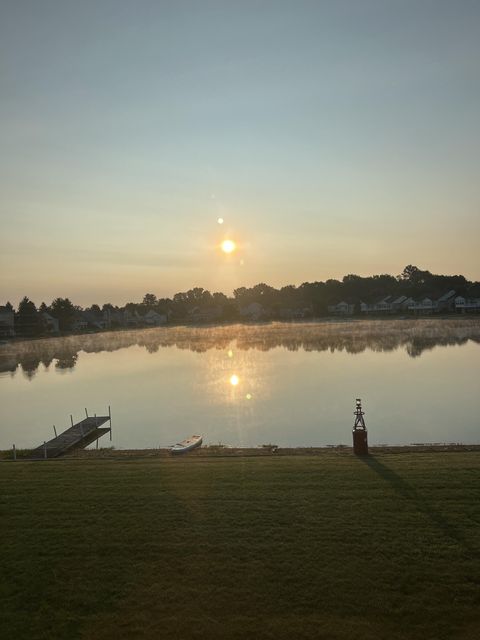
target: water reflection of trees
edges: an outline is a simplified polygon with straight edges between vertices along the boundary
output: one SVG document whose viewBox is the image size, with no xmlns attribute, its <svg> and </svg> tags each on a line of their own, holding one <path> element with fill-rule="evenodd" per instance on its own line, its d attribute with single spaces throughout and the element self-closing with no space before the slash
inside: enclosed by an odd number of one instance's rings
<svg viewBox="0 0 480 640">
<path fill-rule="evenodd" d="M 424 352 L 437 346 L 460 345 L 470 340 L 480 343 L 480 319 L 423 320 L 412 320 L 290 323 L 274 323 L 255 325 L 238 324 L 213 327 L 173 327 L 103 333 L 10 343 L 6 345 L 0 345 L 0 372 L 10 372 L 13 376 L 19 367 L 28 378 L 32 378 L 41 363 L 47 370 L 53 361 L 56 370 L 68 370 L 75 366 L 80 352 L 91 353 L 114 351 L 136 345 L 153 354 L 161 348 L 174 347 L 199 353 L 214 349 L 220 350 L 227 349 L 234 341 L 236 349 L 266 351 L 280 347 L 293 351 L 344 351 L 350 354 L 358 354 L 366 350 L 386 352 L 402 348 L 412 357 L 418 357 Z"/>
</svg>

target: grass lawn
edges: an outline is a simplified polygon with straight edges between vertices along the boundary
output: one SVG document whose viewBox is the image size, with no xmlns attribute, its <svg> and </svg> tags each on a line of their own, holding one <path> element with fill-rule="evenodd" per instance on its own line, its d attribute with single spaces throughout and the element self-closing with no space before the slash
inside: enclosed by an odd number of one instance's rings
<svg viewBox="0 0 480 640">
<path fill-rule="evenodd" d="M 62 639 L 115 640 L 143 638 L 261 639 L 265 638 L 400 639 L 431 639 L 480 638 L 480 452 L 376 454 L 366 461 L 345 453 L 328 452 L 322 455 L 227 459 L 203 458 L 108 460 L 88 459 L 39 462 L 0 462 L 0 636 L 6 640 Z"/>
</svg>

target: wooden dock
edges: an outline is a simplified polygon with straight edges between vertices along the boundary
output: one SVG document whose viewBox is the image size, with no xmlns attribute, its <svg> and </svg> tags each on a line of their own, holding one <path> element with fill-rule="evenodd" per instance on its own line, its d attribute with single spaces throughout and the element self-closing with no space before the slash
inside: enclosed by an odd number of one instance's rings
<svg viewBox="0 0 480 640">
<path fill-rule="evenodd" d="M 28 458 L 33 460 L 57 458 L 78 448 L 84 448 L 94 442 L 107 433 L 111 433 L 111 415 L 101 416 L 87 417 L 74 425 L 72 420 L 72 426 L 54 438 L 43 443 L 32 451 Z M 101 427 L 108 422 L 110 423 L 110 427 Z"/>
</svg>

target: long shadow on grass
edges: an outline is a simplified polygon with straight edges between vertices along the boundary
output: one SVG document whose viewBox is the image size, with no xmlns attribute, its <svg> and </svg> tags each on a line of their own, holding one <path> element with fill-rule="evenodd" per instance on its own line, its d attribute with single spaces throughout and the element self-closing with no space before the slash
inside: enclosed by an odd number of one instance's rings
<svg viewBox="0 0 480 640">
<path fill-rule="evenodd" d="M 361 460 L 384 480 L 388 482 L 395 491 L 404 498 L 414 503 L 417 509 L 430 520 L 433 525 L 438 528 L 447 536 L 452 539 L 467 551 L 471 552 L 472 550 L 461 531 L 453 525 L 443 516 L 431 506 L 427 500 L 419 494 L 417 490 L 391 469 L 374 457 L 375 456 L 360 456 Z"/>
</svg>

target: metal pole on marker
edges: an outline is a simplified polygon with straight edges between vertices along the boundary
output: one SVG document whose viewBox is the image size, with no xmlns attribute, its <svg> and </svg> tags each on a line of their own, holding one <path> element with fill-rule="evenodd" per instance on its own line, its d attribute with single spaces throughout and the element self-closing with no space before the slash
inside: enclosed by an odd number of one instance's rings
<svg viewBox="0 0 480 640">
<path fill-rule="evenodd" d="M 53 425 L 53 429 L 54 431 L 55 437 L 57 437 L 57 433 L 55 425 Z"/>
</svg>

